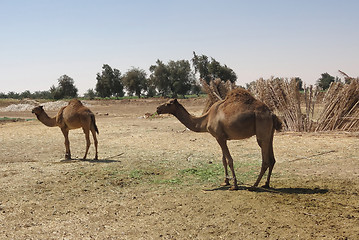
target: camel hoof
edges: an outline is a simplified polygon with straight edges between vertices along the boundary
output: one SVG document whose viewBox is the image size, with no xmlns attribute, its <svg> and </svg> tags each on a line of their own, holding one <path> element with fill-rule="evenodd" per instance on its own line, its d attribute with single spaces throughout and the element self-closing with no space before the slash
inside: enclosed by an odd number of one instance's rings
<svg viewBox="0 0 359 240">
<path fill-rule="evenodd" d="M 222 183 L 221 182 L 220 186 L 229 186 L 230 185 L 228 181 L 227 183 L 226 181 Z"/>
<path fill-rule="evenodd" d="M 264 188 L 269 189 L 270 188 L 269 184 L 266 184 L 261 187 Z"/>
<path fill-rule="evenodd" d="M 234 191 L 239 189 L 240 188 L 236 185 L 234 185 L 228 189 L 231 191 Z"/>
</svg>

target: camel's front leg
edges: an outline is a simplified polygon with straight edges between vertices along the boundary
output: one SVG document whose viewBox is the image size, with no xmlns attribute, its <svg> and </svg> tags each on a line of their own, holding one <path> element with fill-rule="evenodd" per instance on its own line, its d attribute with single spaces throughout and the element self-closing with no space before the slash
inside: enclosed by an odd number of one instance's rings
<svg viewBox="0 0 359 240">
<path fill-rule="evenodd" d="M 227 162 L 226 158 L 224 154 L 222 154 L 222 160 L 225 172 L 225 179 L 223 183 L 222 182 L 221 186 L 226 186 L 230 185 L 229 181 L 229 177 L 228 172 Z"/>
<path fill-rule="evenodd" d="M 234 169 L 233 158 L 232 158 L 228 148 L 226 140 L 218 139 L 217 140 L 222 150 L 223 156 L 228 160 L 228 164 L 231 170 L 233 179 L 233 186 L 229 189 L 232 190 L 237 190 L 239 189 L 235 173 Z M 226 178 L 228 179 L 228 171 L 226 174 Z M 226 168 L 227 163 L 226 161 L 225 170 L 226 172 L 227 166 Z M 224 164 L 224 161 L 223 162 Z"/>
<path fill-rule="evenodd" d="M 62 127 L 64 128 L 61 128 L 61 130 L 64 136 L 65 140 L 65 146 L 66 150 L 65 157 L 66 160 L 71 160 L 70 144 L 68 136 L 69 135 L 69 131 L 66 127 Z"/>
</svg>

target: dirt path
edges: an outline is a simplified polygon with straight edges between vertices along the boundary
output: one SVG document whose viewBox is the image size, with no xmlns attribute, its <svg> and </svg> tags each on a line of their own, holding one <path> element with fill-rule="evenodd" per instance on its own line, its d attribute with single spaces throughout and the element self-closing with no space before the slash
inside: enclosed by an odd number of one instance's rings
<svg viewBox="0 0 359 240">
<path fill-rule="evenodd" d="M 236 172 L 241 183 L 239 191 L 230 191 L 219 186 L 223 179 L 220 148 L 211 136 L 188 131 L 172 116 L 144 118 L 145 112 L 153 113 L 160 100 L 91 102 L 91 109 L 95 112 L 99 132 L 99 160 L 80 160 L 64 161 L 64 140 L 59 128 L 48 128 L 36 120 L 20 122 L 8 122 L 0 126 L 0 239 L 264 239 L 359 239 L 359 137 L 355 134 L 312 134 L 276 133 L 274 140 L 274 150 L 277 161 L 272 178 L 272 189 L 253 192 L 246 190 L 255 180 L 260 169 L 260 151 L 254 138 L 230 142 L 229 147 L 235 160 Z M 86 141 L 81 130 L 70 131 L 70 140 L 73 157 L 83 156 Z M 203 100 L 181 100 L 189 110 L 199 116 L 203 105 Z M 29 112 L 1 112 L 0 116 L 34 118 Z M 93 157 L 94 151 L 91 145 L 89 157 Z"/>
</svg>

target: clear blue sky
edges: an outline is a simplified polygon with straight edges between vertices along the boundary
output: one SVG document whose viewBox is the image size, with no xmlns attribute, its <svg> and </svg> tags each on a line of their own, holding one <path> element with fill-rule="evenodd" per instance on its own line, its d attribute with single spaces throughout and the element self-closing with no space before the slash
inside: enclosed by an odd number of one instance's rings
<svg viewBox="0 0 359 240">
<path fill-rule="evenodd" d="M 124 73 L 132 67 L 143 69 L 149 73 L 148 68 L 159 59 L 166 63 L 170 60 L 191 60 L 193 51 L 211 57 L 233 69 L 238 77 L 238 84 L 243 85 L 259 78 L 280 77 L 300 77 L 306 84 L 314 84 L 321 74 L 327 72 L 334 76 L 339 76 L 338 69 L 354 77 L 359 76 L 359 1 L 355 0 L 257 0 L 246 1 L 238 0 L 184 0 L 178 1 L 112 0 L 0 0 L 0 92 L 15 92 L 47 90 L 53 85 L 57 86 L 57 79 L 65 74 L 73 78 L 80 94 L 95 86 L 97 73 L 101 72 L 102 64 L 108 64 Z"/>
</svg>

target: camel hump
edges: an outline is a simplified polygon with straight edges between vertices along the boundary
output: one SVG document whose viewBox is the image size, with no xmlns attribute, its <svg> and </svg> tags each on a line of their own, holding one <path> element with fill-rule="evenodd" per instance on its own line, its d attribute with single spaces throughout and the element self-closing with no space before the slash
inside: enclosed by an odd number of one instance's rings
<svg viewBox="0 0 359 240">
<path fill-rule="evenodd" d="M 79 106 L 83 106 L 82 102 L 80 100 L 76 99 L 73 99 L 69 101 L 68 105 Z"/>
<path fill-rule="evenodd" d="M 282 121 L 274 114 L 272 114 L 273 120 L 273 125 L 275 130 L 280 131 L 282 130 L 282 125 L 283 127 Z"/>
<path fill-rule="evenodd" d="M 242 88 L 237 88 L 235 89 L 234 89 L 228 93 L 225 99 L 225 101 L 240 101 L 247 104 L 251 104 L 257 100 L 251 95 L 251 93 L 246 90 Z"/>
</svg>

